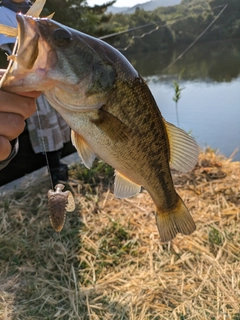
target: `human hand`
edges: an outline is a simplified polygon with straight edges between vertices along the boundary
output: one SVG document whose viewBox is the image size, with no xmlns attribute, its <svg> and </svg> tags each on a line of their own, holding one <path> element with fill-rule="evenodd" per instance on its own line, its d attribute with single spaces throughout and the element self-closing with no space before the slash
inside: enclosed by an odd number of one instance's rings
<svg viewBox="0 0 240 320">
<path fill-rule="evenodd" d="M 25 125 L 25 119 L 31 116 L 36 110 L 35 99 L 30 96 L 36 97 L 38 95 L 35 93 L 24 93 L 21 95 L 10 93 L 0 90 L 0 161 L 7 159 L 11 152 L 12 148 L 10 141 L 14 140 L 16 138 L 23 132 Z M 2 76 L 5 70 L 0 70 L 0 77 Z M 37 94 L 40 95 L 40 93 Z"/>
</svg>

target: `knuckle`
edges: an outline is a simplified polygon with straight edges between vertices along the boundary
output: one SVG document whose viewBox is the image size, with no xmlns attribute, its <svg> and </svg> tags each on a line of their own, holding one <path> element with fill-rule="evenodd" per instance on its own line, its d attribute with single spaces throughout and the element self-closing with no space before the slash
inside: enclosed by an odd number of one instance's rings
<svg viewBox="0 0 240 320">
<path fill-rule="evenodd" d="M 11 151 L 11 147 L 10 143 L 8 139 L 2 136 L 0 136 L 0 161 L 7 159 Z"/>
<path fill-rule="evenodd" d="M 10 124 L 12 133 L 11 134 L 12 137 L 15 138 L 21 134 L 23 132 L 25 125 L 24 117 L 22 115 L 18 114 L 13 114 L 11 115 L 10 116 Z"/>
<path fill-rule="evenodd" d="M 23 98 L 25 99 L 24 112 L 25 110 L 24 115 L 24 117 L 25 119 L 31 116 L 36 110 L 36 103 L 35 99 L 31 98 Z"/>
</svg>

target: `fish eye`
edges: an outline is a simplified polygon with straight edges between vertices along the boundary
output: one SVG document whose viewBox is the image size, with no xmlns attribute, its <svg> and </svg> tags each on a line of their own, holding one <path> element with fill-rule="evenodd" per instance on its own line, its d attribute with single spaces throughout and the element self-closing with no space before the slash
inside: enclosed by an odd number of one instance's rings
<svg viewBox="0 0 240 320">
<path fill-rule="evenodd" d="M 71 33 L 64 29 L 60 28 L 58 29 L 56 29 L 53 33 L 53 40 L 55 45 L 58 46 L 65 46 L 67 45 L 71 42 L 72 38 Z"/>
</svg>

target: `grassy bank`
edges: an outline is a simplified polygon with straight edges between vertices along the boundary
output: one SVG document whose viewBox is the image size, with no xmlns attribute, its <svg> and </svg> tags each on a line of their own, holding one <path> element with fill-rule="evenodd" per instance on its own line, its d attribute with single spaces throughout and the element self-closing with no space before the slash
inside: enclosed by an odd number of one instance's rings
<svg viewBox="0 0 240 320">
<path fill-rule="evenodd" d="M 169 244 L 160 244 L 155 222 L 153 202 L 145 191 L 131 199 L 123 200 L 115 199 L 112 194 L 113 170 L 102 164 L 98 165 L 90 172 L 77 165 L 70 169 L 71 181 L 67 187 L 73 192 L 78 207 L 73 213 L 69 214 L 63 231 L 58 235 L 51 227 L 48 216 L 47 203 L 48 180 L 39 181 L 36 185 L 16 191 L 1 198 L 0 209 L 0 319 L 21 319 L 26 320 L 51 319 L 115 319 L 148 320 L 159 319 L 240 319 L 240 208 L 240 163 L 223 158 L 210 150 L 200 155 L 197 167 L 188 174 L 172 173 L 176 188 L 191 211 L 197 226 L 197 231 L 191 236 L 179 236 Z"/>
</svg>

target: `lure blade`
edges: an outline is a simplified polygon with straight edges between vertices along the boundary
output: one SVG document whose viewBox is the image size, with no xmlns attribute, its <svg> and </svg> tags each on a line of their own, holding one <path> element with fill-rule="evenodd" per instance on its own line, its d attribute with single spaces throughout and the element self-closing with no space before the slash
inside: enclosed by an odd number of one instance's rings
<svg viewBox="0 0 240 320">
<path fill-rule="evenodd" d="M 57 191 L 51 190 L 48 191 L 48 205 L 50 216 L 49 215 L 50 221 L 52 226 L 55 231 L 59 232 L 63 229 L 66 217 L 66 211 L 70 212 L 74 210 L 75 208 L 75 204 L 73 196 L 71 192 L 67 191 L 63 192 L 62 190 L 64 189 L 64 185 L 60 184 L 56 184 L 55 189 Z"/>
</svg>

